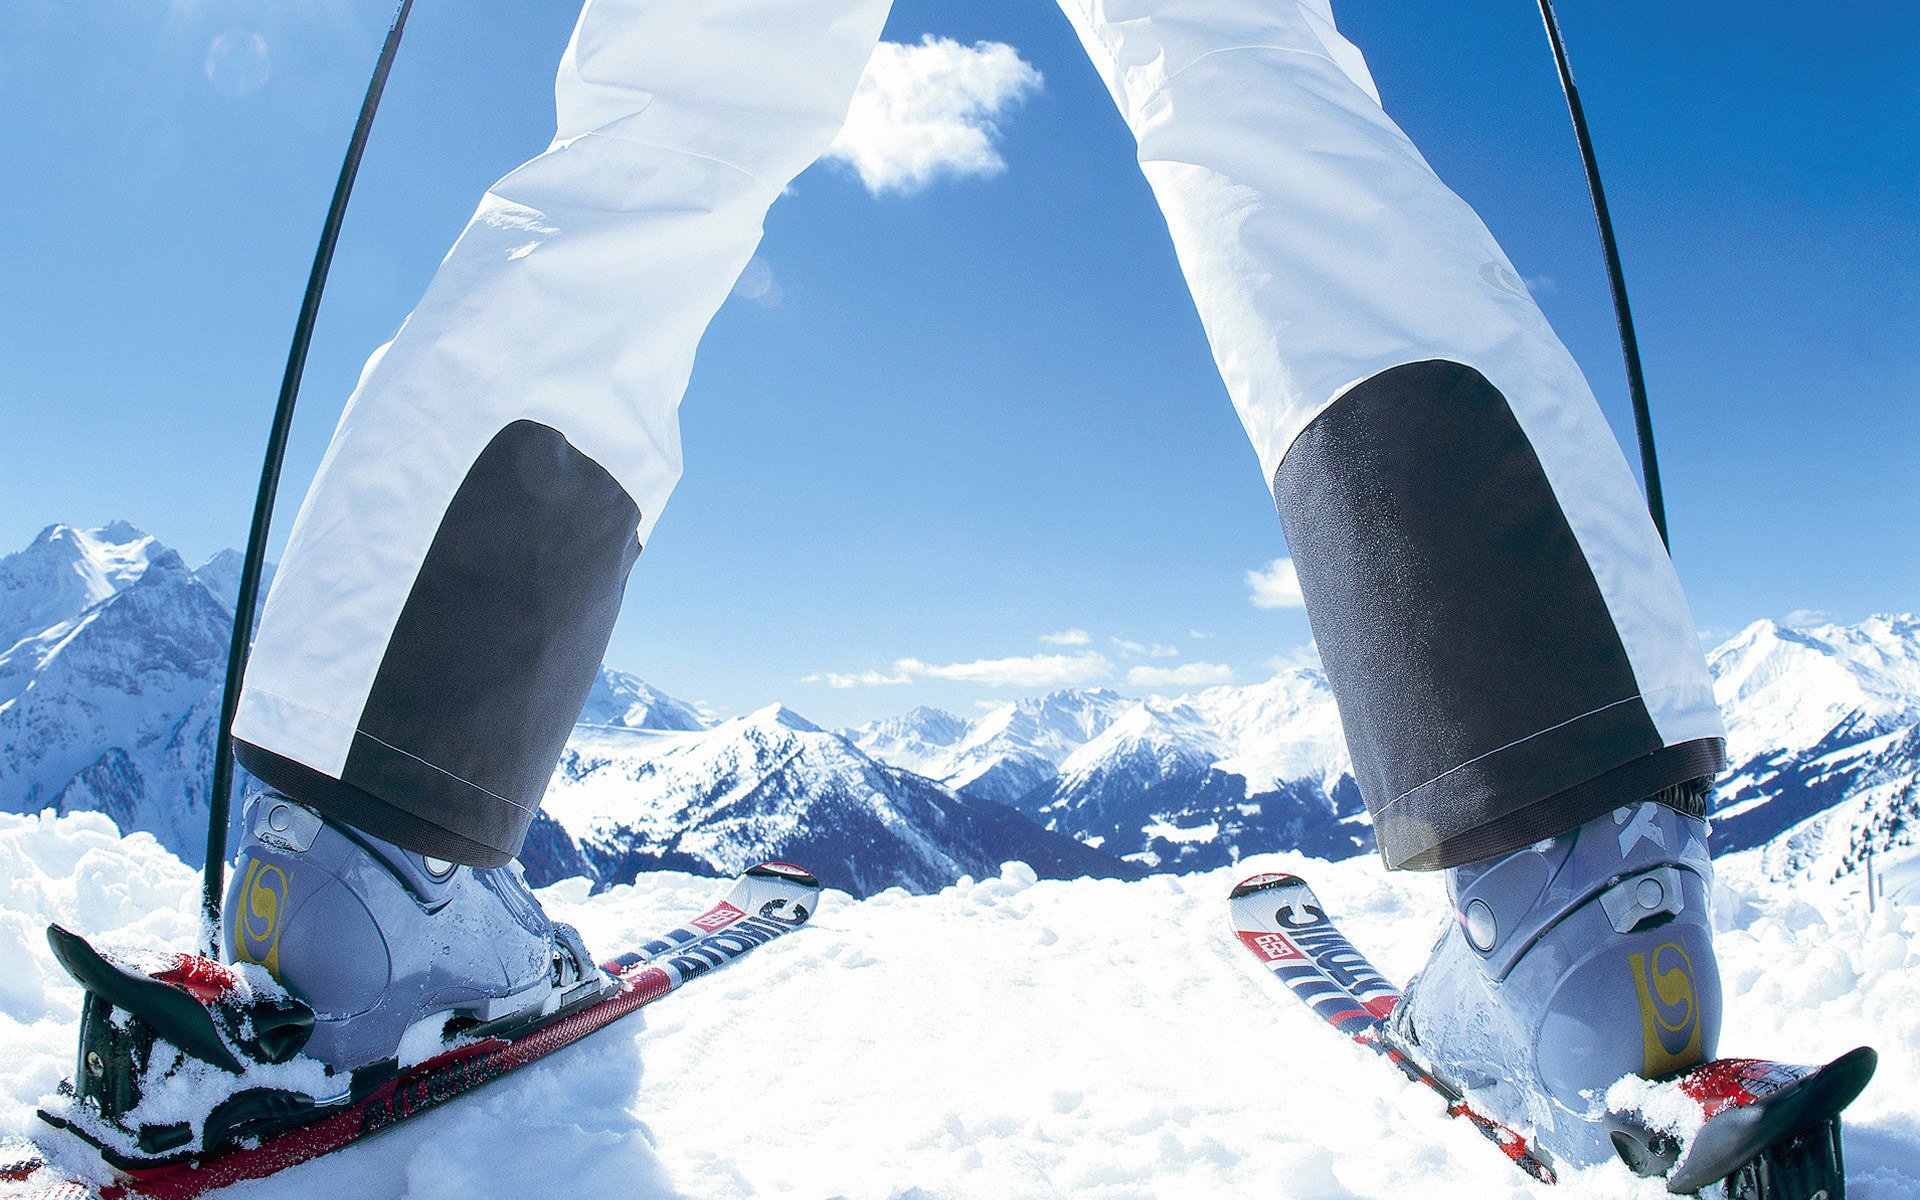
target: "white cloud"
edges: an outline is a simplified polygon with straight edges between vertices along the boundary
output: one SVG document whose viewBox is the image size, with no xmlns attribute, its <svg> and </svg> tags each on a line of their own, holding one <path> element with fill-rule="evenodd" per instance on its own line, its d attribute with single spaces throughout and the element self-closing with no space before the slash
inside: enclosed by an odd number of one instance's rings
<svg viewBox="0 0 1920 1200">
<path fill-rule="evenodd" d="M 854 673 L 822 672 L 803 677 L 801 683 L 823 683 L 830 687 L 844 689 L 860 686 L 882 686 L 903 685 L 912 681 L 904 672 L 890 676 L 878 671 L 870 670 Z"/>
<path fill-rule="evenodd" d="M 976 660 L 969 662 L 936 665 L 909 659 L 898 660 L 895 665 L 897 670 L 910 675 L 994 686 L 1010 686 L 1028 688 L 1061 687 L 1087 683 L 1111 675 L 1114 666 L 1103 654 L 1090 652 L 1072 655 L 1047 654 Z"/>
<path fill-rule="evenodd" d="M 1780 623 L 1790 628 L 1803 629 L 1833 623 L 1836 615 L 1829 610 L 1810 608 L 1800 608 L 1787 613 L 1782 619 Z"/>
<path fill-rule="evenodd" d="M 845 126 L 825 154 L 851 166 L 871 193 L 913 193 L 939 177 L 993 176 L 1007 166 L 994 145 L 1004 113 L 1041 86 L 1043 76 L 1008 44 L 984 41 L 969 47 L 953 40 L 926 35 L 918 45 L 880 42 L 858 85 Z"/>
<path fill-rule="evenodd" d="M 1110 641 L 1124 654 L 1136 657 L 1151 657 L 1160 658 L 1177 656 L 1178 650 L 1172 646 L 1156 643 L 1150 645 L 1113 636 Z"/>
<path fill-rule="evenodd" d="M 1264 568 L 1247 571 L 1245 578 L 1250 590 L 1250 600 L 1256 607 L 1268 609 L 1305 607 L 1294 562 L 1290 557 L 1280 557 Z"/>
<path fill-rule="evenodd" d="M 1298 668 L 1319 669 L 1323 666 L 1316 640 L 1304 646 L 1294 648 L 1271 657 L 1263 664 L 1267 669 L 1277 672 Z"/>
<path fill-rule="evenodd" d="M 1235 676 L 1231 667 L 1221 664 L 1202 662 L 1193 662 L 1170 667 L 1135 666 L 1127 672 L 1128 685 L 1145 688 L 1166 687 L 1188 687 L 1230 683 L 1234 681 Z"/>
<path fill-rule="evenodd" d="M 896 660 L 891 673 L 871 669 L 854 673 L 820 672 L 802 678 L 801 683 L 822 683 L 835 688 L 903 685 L 919 679 L 938 679 L 996 687 L 1049 688 L 1079 685 L 1112 675 L 1113 663 L 1098 651 L 1076 654 L 1040 654 L 934 665 L 910 657 Z"/>
<path fill-rule="evenodd" d="M 1060 646 L 1083 646 L 1089 644 L 1092 639 L 1090 634 L 1082 629 L 1076 628 L 1039 636 L 1038 640 L 1045 644 Z"/>
<path fill-rule="evenodd" d="M 1194 639 L 1199 640 L 1204 640 L 1214 637 L 1215 633 L 1211 631 L 1203 631 L 1194 629 L 1189 631 L 1189 636 Z"/>
</svg>

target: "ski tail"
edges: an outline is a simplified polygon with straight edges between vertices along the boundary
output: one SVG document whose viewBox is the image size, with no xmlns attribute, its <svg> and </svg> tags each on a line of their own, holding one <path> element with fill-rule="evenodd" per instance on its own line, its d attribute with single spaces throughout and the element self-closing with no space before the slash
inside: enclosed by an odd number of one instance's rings
<svg viewBox="0 0 1920 1200">
<path fill-rule="evenodd" d="M 83 1043 L 77 1082 L 62 1085 L 63 1100 L 40 1112 L 47 1124 L 77 1139 L 97 1162 L 82 1173 L 98 1183 L 77 1183 L 28 1147 L 10 1155 L 0 1147 L 0 1184 L 32 1200 L 117 1200 L 122 1196 L 187 1200 L 211 1189 L 270 1175 L 363 1139 L 564 1047 L 807 922 L 817 907 L 821 884 L 804 869 L 776 861 L 748 869 L 707 911 L 599 966 L 608 983 L 590 998 L 508 1029 L 468 1030 L 438 1054 L 374 1081 L 356 1073 L 347 1097 L 332 1103 L 284 1092 L 263 1101 L 263 1089 L 240 1090 L 229 1103 L 246 1103 L 245 1114 L 210 1112 L 204 1119 L 205 1146 L 174 1138 L 175 1127 L 126 1129 L 115 1118 L 138 1108 L 140 1089 L 150 1086 L 155 1047 L 170 1048 L 157 1030 L 186 1031 L 206 1060 L 226 1053 L 240 1060 L 243 1072 L 261 1058 L 231 1031 L 250 1026 L 222 1010 L 232 999 L 231 972 L 220 964 L 188 955 L 168 956 L 161 970 L 149 972 L 100 954 L 65 930 L 54 942 L 88 993 L 89 1003 L 125 1015 L 99 1021 L 100 1028 L 127 1031 L 118 1042 Z M 91 1080 L 107 1079 L 125 1094 L 103 1105 Z M 216 1127 L 232 1134 L 217 1140 L 209 1136 Z"/>
<path fill-rule="evenodd" d="M 1230 924 L 1234 936 L 1320 1020 L 1393 1063 L 1406 1077 L 1435 1091 L 1446 1102 L 1448 1115 L 1467 1120 L 1521 1169 L 1540 1182 L 1555 1182 L 1555 1172 L 1545 1156 L 1523 1135 L 1473 1108 L 1463 1094 L 1393 1046 L 1386 1036 L 1386 1023 L 1402 994 L 1340 931 L 1308 884 L 1296 875 L 1264 872 L 1241 881 L 1229 895 Z"/>
<path fill-rule="evenodd" d="M 1718 1183 L 1727 1200 L 1843 1200 L 1845 1192 L 1840 1113 L 1863 1091 L 1877 1067 L 1877 1053 L 1863 1046 L 1817 1068 L 1740 1057 L 1707 1062 L 1667 1082 L 1646 1084 L 1641 1104 L 1609 1115 L 1614 1145 L 1631 1169 L 1644 1176 L 1665 1176 L 1670 1193 L 1695 1193 Z M 1670 1124 L 1676 1112 L 1694 1112 L 1698 1128 L 1687 1129 Z M 1650 1117 L 1647 1100 L 1663 1092 L 1669 1102 L 1653 1105 L 1666 1119 Z"/>
</svg>

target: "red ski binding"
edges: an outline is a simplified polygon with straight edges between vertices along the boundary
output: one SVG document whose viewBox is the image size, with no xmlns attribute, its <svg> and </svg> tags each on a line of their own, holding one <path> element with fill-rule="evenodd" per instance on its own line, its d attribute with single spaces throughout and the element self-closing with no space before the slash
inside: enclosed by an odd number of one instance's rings
<svg viewBox="0 0 1920 1200">
<path fill-rule="evenodd" d="M 1654 1128 L 1637 1115 L 1617 1114 L 1612 1139 L 1623 1160 L 1640 1175 L 1665 1175 L 1669 1193 L 1692 1194 L 1719 1183 L 1727 1200 L 1844 1200 L 1845 1189 L 1840 1112 L 1860 1094 L 1874 1073 L 1878 1057 L 1871 1048 L 1859 1047 L 1822 1066 L 1799 1066 L 1754 1059 L 1728 1058 L 1700 1065 L 1674 1080 L 1671 1085 L 1697 1108 L 1702 1124 L 1684 1141 L 1676 1132 Z"/>
</svg>

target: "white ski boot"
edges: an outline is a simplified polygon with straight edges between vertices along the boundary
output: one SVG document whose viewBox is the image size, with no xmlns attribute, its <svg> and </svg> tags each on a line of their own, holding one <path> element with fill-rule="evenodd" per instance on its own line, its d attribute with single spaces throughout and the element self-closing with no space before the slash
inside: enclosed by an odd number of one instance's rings
<svg viewBox="0 0 1920 1200">
<path fill-rule="evenodd" d="M 1554 1157 L 1583 1167 L 1617 1156 L 1604 1094 L 1625 1075 L 1668 1078 L 1716 1056 L 1722 997 L 1708 904 L 1711 881 L 1705 822 L 1653 801 L 1632 804 L 1522 851 L 1448 871 L 1454 920 L 1392 1014 L 1388 1035 L 1399 1048 L 1464 1093 L 1475 1108 L 1514 1128 L 1528 1129 Z"/>
<path fill-rule="evenodd" d="M 430 1057 L 454 1035 L 505 1032 L 612 987 L 571 927 L 549 921 L 515 866 L 478 869 L 424 857 L 325 818 L 278 793 L 264 790 L 249 799 L 240 851 L 224 905 L 224 946 L 234 962 L 259 964 L 313 1011 L 312 1030 L 300 1052 L 339 1072 Z"/>
</svg>

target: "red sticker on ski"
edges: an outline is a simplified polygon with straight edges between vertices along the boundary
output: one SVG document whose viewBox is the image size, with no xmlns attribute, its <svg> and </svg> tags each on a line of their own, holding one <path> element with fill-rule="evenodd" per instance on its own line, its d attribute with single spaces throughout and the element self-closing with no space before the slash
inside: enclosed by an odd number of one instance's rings
<svg viewBox="0 0 1920 1200">
<path fill-rule="evenodd" d="M 1236 930 L 1237 937 L 1261 960 L 1270 963 L 1288 961 L 1306 961 L 1306 956 L 1284 935 L 1272 931 L 1261 932 Z"/>
<path fill-rule="evenodd" d="M 691 920 L 690 924 L 710 932 L 726 927 L 745 916 L 744 911 L 729 903 L 723 901 L 705 913 Z"/>
</svg>

